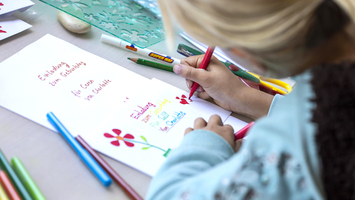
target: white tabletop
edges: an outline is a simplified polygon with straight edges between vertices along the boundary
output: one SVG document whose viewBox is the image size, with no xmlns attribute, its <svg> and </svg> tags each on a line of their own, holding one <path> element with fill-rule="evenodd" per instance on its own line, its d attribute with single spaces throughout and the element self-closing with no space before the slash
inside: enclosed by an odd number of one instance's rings
<svg viewBox="0 0 355 200">
<path fill-rule="evenodd" d="M 76 199 L 95 200 L 100 199 L 129 199 L 120 187 L 115 183 L 108 188 L 103 187 L 99 181 L 91 173 L 60 135 L 10 111 L 0 107 L 0 148 L 9 160 L 14 156 L 18 156 L 22 161 L 46 198 L 53 200 Z M 133 54 L 100 42 L 100 35 L 105 32 L 93 26 L 91 31 L 82 35 L 75 34 L 68 31 L 59 23 L 56 16 L 57 10 L 37 0 L 32 0 L 36 5 L 31 9 L 37 12 L 37 16 L 22 15 L 22 19 L 29 22 L 34 27 L 21 33 L 6 39 L 0 42 L 0 63 L 26 46 L 34 42 L 45 35 L 50 34 L 69 42 L 85 50 L 108 60 L 150 79 L 154 77 L 187 91 L 184 79 L 172 73 L 156 69 L 139 66 L 126 59 Z M 117 171 L 119 175 L 139 193 L 143 197 L 146 195 L 151 178 L 117 161 L 102 155 L 105 160 Z M 169 52 L 166 47 L 164 41 L 148 48 L 178 58 L 184 58 L 176 52 Z M 179 36 L 176 36 L 176 44 L 181 43 L 190 44 Z M 34 21 L 32 17 L 37 17 Z"/>
</svg>

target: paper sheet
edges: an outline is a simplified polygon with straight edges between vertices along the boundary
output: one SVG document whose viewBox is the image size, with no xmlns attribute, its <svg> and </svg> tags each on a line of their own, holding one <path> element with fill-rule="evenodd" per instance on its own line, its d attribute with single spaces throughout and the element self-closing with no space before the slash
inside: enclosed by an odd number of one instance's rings
<svg viewBox="0 0 355 200">
<path fill-rule="evenodd" d="M 188 100 L 188 93 L 161 81 L 153 78 L 152 82 L 142 95 L 142 98 L 136 98 L 115 116 L 110 119 L 105 120 L 105 124 L 94 131 L 90 137 L 85 137 L 85 140 L 95 149 L 115 159 L 125 163 L 153 177 L 170 151 L 178 146 L 183 138 L 186 127 L 192 127 L 195 119 L 202 116 L 207 122 L 211 115 L 216 114 L 220 115 L 224 122 L 232 112 L 223 109 L 216 105 L 193 96 L 192 101 Z"/>
<path fill-rule="evenodd" d="M 194 120 L 198 117 L 202 117 L 207 121 L 212 114 L 219 114 L 224 122 L 231 113 L 211 103 L 195 97 L 190 101 L 186 92 L 156 79 L 149 80 L 124 68 L 85 51 L 69 43 L 50 35 L 46 35 L 0 64 L 0 105 L 27 118 L 53 130 L 46 117 L 47 112 L 52 111 L 65 126 L 73 136 L 80 135 L 94 148 L 147 174 L 153 176 L 164 161 L 170 150 L 177 147 L 182 139 L 185 129 L 193 126 Z"/>
<path fill-rule="evenodd" d="M 0 17 L 9 16 L 11 15 L 18 10 L 22 12 L 23 12 L 29 8 L 30 7 L 34 5 L 34 3 L 29 0 L 0 0 Z"/>
<path fill-rule="evenodd" d="M 0 41 L 4 39 L 19 33 L 27 29 L 32 27 L 31 25 L 13 16 L 8 16 L 10 17 L 0 17 Z"/>
<path fill-rule="evenodd" d="M 53 130 L 52 126 L 47 120 L 46 115 L 49 111 L 65 113 L 72 113 L 72 116 L 65 117 L 70 120 L 65 124 L 73 134 L 74 136 L 91 129 L 91 125 L 101 123 L 97 119 L 98 116 L 106 116 L 109 111 L 113 112 L 122 107 L 127 96 L 134 96 L 149 80 L 124 68 L 83 50 L 73 45 L 51 35 L 46 35 L 34 43 L 26 47 L 22 50 L 8 59 L 0 63 L 0 105 L 29 119 L 48 128 Z"/>
</svg>

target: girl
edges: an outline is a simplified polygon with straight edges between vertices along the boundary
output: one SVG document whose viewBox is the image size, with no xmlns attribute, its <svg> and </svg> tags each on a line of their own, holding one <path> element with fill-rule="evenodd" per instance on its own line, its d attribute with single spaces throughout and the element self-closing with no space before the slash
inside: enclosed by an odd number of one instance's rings
<svg viewBox="0 0 355 200">
<path fill-rule="evenodd" d="M 190 57 L 182 60 L 181 64 L 174 67 L 174 72 L 187 79 L 189 88 L 193 80 L 201 85 L 196 95 L 205 99 L 211 98 L 222 107 L 258 120 L 248 133 L 249 137 L 240 148 L 240 142 L 234 143 L 233 129 L 228 125 L 223 125 L 219 116 L 212 116 L 207 123 L 201 118 L 196 119 L 193 128 L 186 129 L 185 136 L 180 146 L 171 153 L 162 167 L 153 179 L 146 199 L 312 199 L 355 199 L 355 122 L 355 82 L 353 78 L 355 71 L 355 0 L 164 0 L 159 0 L 168 37 L 172 37 L 172 20 L 176 20 L 188 34 L 206 44 L 223 47 L 225 51 L 239 62 L 247 61 L 251 70 L 262 75 L 274 77 L 295 76 L 297 85 L 291 93 L 286 96 L 272 96 L 246 86 L 221 63 L 216 58 L 212 59 L 206 71 L 198 69 L 203 56 Z"/>
</svg>

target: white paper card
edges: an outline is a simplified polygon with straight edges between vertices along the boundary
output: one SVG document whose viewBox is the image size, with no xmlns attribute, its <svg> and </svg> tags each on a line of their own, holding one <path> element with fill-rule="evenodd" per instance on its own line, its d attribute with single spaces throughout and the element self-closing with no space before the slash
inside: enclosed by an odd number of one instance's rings
<svg viewBox="0 0 355 200">
<path fill-rule="evenodd" d="M 162 165 L 170 151 L 178 146 L 183 138 L 186 127 L 192 127 L 195 119 L 202 116 L 207 122 L 211 115 L 219 114 L 224 122 L 232 112 L 223 109 L 216 105 L 196 97 L 192 97 L 192 101 L 188 99 L 188 93 L 175 87 L 154 78 L 148 88 L 142 93 L 140 98 L 136 98 L 115 116 L 110 119 L 105 120 L 105 124 L 94 131 L 90 137 L 85 137 L 85 140 L 95 149 L 115 159 L 125 163 L 153 177 L 161 165 Z"/>
<path fill-rule="evenodd" d="M 150 80 L 145 78 L 126 69 L 81 49 L 69 43 L 50 35 L 46 35 L 0 64 L 0 105 L 48 128 L 53 130 L 53 128 L 46 118 L 46 114 L 51 111 L 71 114 L 65 118 L 65 125 L 71 131 L 74 136 L 83 132 L 86 133 L 101 122 L 97 118 L 102 118 L 110 112 L 121 109 L 127 97 L 133 97 L 143 86 L 148 84 Z"/>
<path fill-rule="evenodd" d="M 0 41 L 4 39 L 19 33 L 23 31 L 32 27 L 33 26 L 13 16 L 8 16 L 10 17 L 1 17 L 0 20 Z"/>
<path fill-rule="evenodd" d="M 23 12 L 29 8 L 30 7 L 34 5 L 34 3 L 29 0 L 0 0 L 0 18 L 5 16 L 9 16 L 11 15 L 18 10 L 22 12 Z"/>
<path fill-rule="evenodd" d="M 69 43 L 50 35 L 46 35 L 0 64 L 0 105 L 27 118 L 53 130 L 46 117 L 47 112 L 52 111 L 73 136 L 80 135 L 95 149 L 135 168 L 149 175 L 153 176 L 165 160 L 170 150 L 176 148 L 182 139 L 186 128 L 192 127 L 195 119 L 202 116 L 207 122 L 211 115 L 219 114 L 224 122 L 231 113 L 216 105 L 196 97 L 188 98 L 188 93 L 175 87 L 156 79 L 149 80 L 124 68 L 85 51 Z"/>
</svg>

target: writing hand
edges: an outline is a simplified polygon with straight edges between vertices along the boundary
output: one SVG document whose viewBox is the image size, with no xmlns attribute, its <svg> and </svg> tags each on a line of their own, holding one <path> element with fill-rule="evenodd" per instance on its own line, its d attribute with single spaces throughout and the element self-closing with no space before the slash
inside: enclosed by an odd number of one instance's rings
<svg viewBox="0 0 355 200">
<path fill-rule="evenodd" d="M 200 85 L 196 92 L 197 96 L 203 99 L 207 99 L 212 98 L 216 104 L 225 109 L 233 111 L 247 116 L 253 119 L 256 119 L 261 117 L 267 115 L 270 106 L 273 98 L 273 96 L 247 86 L 222 63 L 216 58 L 212 57 L 206 70 L 200 69 L 198 68 L 203 60 L 203 54 L 198 56 L 194 56 L 182 59 L 180 65 L 174 65 L 174 72 L 185 78 L 190 90 L 193 81 L 198 83 Z"/>
</svg>

